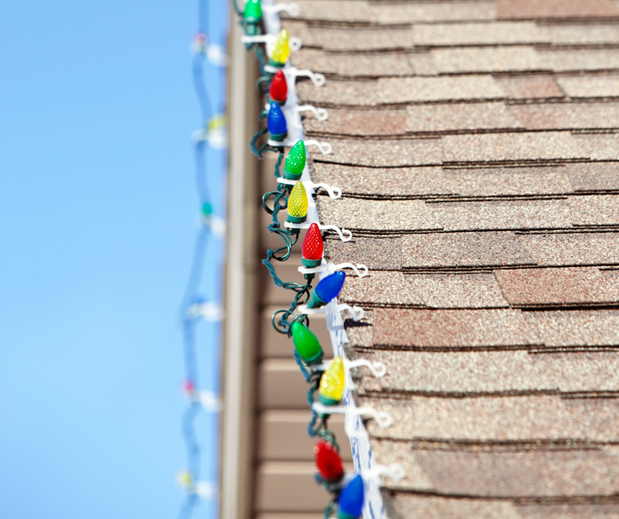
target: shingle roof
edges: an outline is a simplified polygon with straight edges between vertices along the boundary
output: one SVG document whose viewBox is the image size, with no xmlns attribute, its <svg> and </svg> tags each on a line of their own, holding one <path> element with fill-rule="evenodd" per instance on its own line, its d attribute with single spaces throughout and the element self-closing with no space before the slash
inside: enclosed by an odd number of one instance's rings
<svg viewBox="0 0 619 519">
<path fill-rule="evenodd" d="M 342 187 L 343 199 L 317 198 L 320 221 L 353 230 L 353 242 L 344 243 L 326 236 L 326 258 L 333 262 L 366 263 L 370 277 L 348 279 L 340 299 L 367 309 L 363 322 L 346 322 L 349 355 L 385 362 L 388 372 L 381 380 L 359 375 L 358 402 L 390 412 L 395 423 L 385 430 L 368 421 L 374 456 L 379 463 L 402 462 L 408 474 L 400 483 L 386 479 L 385 500 L 390 518 L 558 518 L 619 517 L 619 219 L 619 2 L 608 0 L 529 0 L 402 2 L 347 0 L 300 0 L 301 15 L 283 23 L 305 46 L 292 56 L 293 65 L 323 73 L 328 79 L 323 89 L 299 83 L 300 101 L 329 109 L 328 121 L 304 118 L 305 134 L 331 142 L 334 153 L 311 157 L 312 180 Z"/>
</svg>

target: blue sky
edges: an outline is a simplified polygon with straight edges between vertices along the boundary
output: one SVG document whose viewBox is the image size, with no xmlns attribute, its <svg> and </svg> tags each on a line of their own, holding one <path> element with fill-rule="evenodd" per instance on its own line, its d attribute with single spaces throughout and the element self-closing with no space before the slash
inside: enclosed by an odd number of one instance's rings
<svg viewBox="0 0 619 519">
<path fill-rule="evenodd" d="M 191 134 L 201 123 L 191 79 L 190 41 L 197 27 L 197 2 L 155 3 L 142 0 L 93 2 L 35 0 L 31 2 L 2 2 L 0 13 L 0 424 L 0 517 L 14 519 L 176 517 L 182 496 L 174 476 L 186 463 L 181 434 L 183 364 L 178 309 L 188 273 L 196 230 L 197 202 Z M 226 23 L 218 1 L 211 12 L 209 31 L 213 40 L 222 43 Z M 219 80 L 212 67 L 207 78 L 212 97 L 220 95 Z M 199 336 L 203 345 L 209 342 L 209 330 Z M 215 194 L 222 194 L 222 185 L 213 185 Z M 221 156 L 211 166 L 221 168 Z M 205 516 L 203 507 L 195 517 Z"/>
</svg>

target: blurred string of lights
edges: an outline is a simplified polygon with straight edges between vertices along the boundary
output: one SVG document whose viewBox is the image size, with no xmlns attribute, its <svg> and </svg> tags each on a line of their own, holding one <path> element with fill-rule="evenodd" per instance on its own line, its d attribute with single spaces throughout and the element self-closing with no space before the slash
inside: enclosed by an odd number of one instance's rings
<svg viewBox="0 0 619 519">
<path fill-rule="evenodd" d="M 201 127 L 192 133 L 195 167 L 195 180 L 199 206 L 198 228 L 189 276 L 180 309 L 183 334 L 185 377 L 182 390 L 188 402 L 182 420 L 182 430 L 187 456 L 186 468 L 178 473 L 178 482 L 186 491 L 178 516 L 183 519 L 192 517 L 199 502 L 207 503 L 207 516 L 218 517 L 218 502 L 220 381 L 219 374 L 221 343 L 221 323 L 223 316 L 220 284 L 216 282 L 222 267 L 224 244 L 225 223 L 222 217 L 226 209 L 220 191 L 225 182 L 226 124 L 224 113 L 225 105 L 224 95 L 220 92 L 217 107 L 213 106 L 205 80 L 206 73 L 209 79 L 208 84 L 224 87 L 226 59 L 225 49 L 210 41 L 208 36 L 209 18 L 209 3 L 205 0 L 198 0 L 198 29 L 191 43 L 193 85 L 199 106 Z M 209 359 L 206 376 L 201 381 L 198 359 L 198 329 L 199 325 L 207 335 L 205 354 Z M 205 428 L 206 434 L 198 433 L 198 421 Z M 204 437 L 204 444 L 198 438 Z M 199 419 L 204 413 L 205 419 Z"/>
<path fill-rule="evenodd" d="M 306 145 L 316 145 L 322 153 L 328 153 L 328 144 L 314 141 L 290 139 L 286 115 L 296 118 L 301 110 L 309 110 L 324 120 L 326 114 L 311 106 L 296 106 L 296 92 L 292 103 L 288 102 L 289 90 L 294 92 L 296 77 L 302 73 L 309 76 L 316 85 L 321 83 L 312 71 L 299 71 L 288 64 L 290 51 L 300 48 L 301 42 L 283 29 L 276 35 L 263 32 L 262 24 L 269 26 L 264 16 L 271 16 L 282 10 L 293 11 L 298 9 L 295 5 L 247 0 L 242 11 L 234 0 L 234 5 L 244 31 L 243 41 L 247 49 L 254 52 L 259 63 L 261 76 L 257 83 L 259 91 L 268 98 L 259 118 L 266 119 L 266 125 L 253 136 L 250 143 L 251 150 L 259 159 L 269 152 L 277 155 L 274 172 L 278 187 L 262 195 L 262 207 L 272 218 L 267 230 L 283 239 L 281 247 L 267 250 L 267 256 L 263 261 L 276 285 L 291 291 L 292 302 L 288 308 L 277 310 L 270 319 L 276 331 L 292 338 L 295 359 L 308 385 L 307 400 L 313 414 L 307 430 L 309 435 L 317 440 L 314 449 L 317 471 L 315 478 L 332 496 L 324 512 L 324 518 L 329 519 L 334 514 L 340 519 L 356 519 L 362 514 L 366 497 L 366 484 L 361 473 L 345 472 L 335 433 L 329 429 L 328 422 L 333 413 L 352 409 L 342 405 L 347 382 L 347 372 L 351 367 L 367 365 L 377 377 L 383 375 L 366 360 L 351 362 L 341 355 L 328 362 L 323 362 L 324 353 L 318 338 L 311 330 L 309 315 L 323 312 L 335 302 L 346 280 L 343 268 L 352 268 L 360 275 L 358 268 L 350 264 L 332 265 L 323 260 L 324 248 L 322 230 L 335 231 L 344 242 L 352 237 L 349 231 L 307 222 L 312 192 L 324 188 L 332 198 L 339 198 L 336 188 L 311 182 L 306 167 Z M 299 240 L 301 228 L 307 230 L 302 243 L 302 267 L 305 283 L 286 282 L 276 274 L 275 264 L 289 260 L 293 248 Z M 365 414 L 369 411 L 381 426 L 387 426 L 391 418 L 371 410 L 364 409 Z M 356 321 L 364 315 L 362 309 L 339 305 L 347 308 Z M 383 472 L 397 477 L 396 471 L 386 468 Z M 287 218 L 282 223 L 279 213 L 287 211 Z M 313 287 L 316 274 L 322 275 L 321 280 Z M 285 160 L 285 148 L 291 148 Z"/>
</svg>

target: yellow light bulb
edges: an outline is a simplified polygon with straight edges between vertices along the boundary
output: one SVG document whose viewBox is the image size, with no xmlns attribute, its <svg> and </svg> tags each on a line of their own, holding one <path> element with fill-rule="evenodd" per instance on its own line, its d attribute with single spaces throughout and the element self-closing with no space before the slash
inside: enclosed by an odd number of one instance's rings
<svg viewBox="0 0 619 519">
<path fill-rule="evenodd" d="M 271 60 L 280 64 L 285 64 L 290 54 L 289 38 L 289 34 L 286 29 L 282 29 L 278 36 L 273 49 L 271 56 Z"/>
<path fill-rule="evenodd" d="M 301 223 L 305 221 L 308 210 L 308 200 L 306 191 L 303 183 L 300 181 L 295 183 L 288 200 L 288 220 L 294 223 Z"/>
<path fill-rule="evenodd" d="M 190 488 L 193 484 L 193 479 L 191 474 L 187 471 L 183 471 L 178 474 L 178 480 L 179 484 L 185 488 Z"/>
<path fill-rule="evenodd" d="M 326 405 L 333 405 L 338 403 L 341 399 L 343 394 L 345 383 L 345 373 L 343 361 L 341 357 L 335 357 L 327 370 L 323 374 L 320 380 L 319 391 L 319 398 L 320 402 Z"/>
</svg>

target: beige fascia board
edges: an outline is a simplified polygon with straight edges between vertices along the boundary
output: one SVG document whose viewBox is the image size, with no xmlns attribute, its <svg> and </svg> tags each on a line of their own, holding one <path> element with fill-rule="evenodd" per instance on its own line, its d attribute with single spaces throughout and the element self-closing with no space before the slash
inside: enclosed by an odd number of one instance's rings
<svg viewBox="0 0 619 519">
<path fill-rule="evenodd" d="M 256 226 L 258 205 L 257 160 L 251 153 L 249 145 L 250 138 L 257 129 L 258 97 L 255 87 L 257 68 L 254 55 L 248 53 L 240 40 L 242 32 L 237 22 L 237 16 L 232 8 L 229 38 L 228 101 L 229 155 L 226 274 L 224 291 L 225 307 L 222 392 L 223 404 L 221 428 L 220 515 L 222 519 L 250 519 L 252 512 L 253 490 L 253 458 L 255 418 L 255 380 L 258 315 L 256 277 L 260 264 L 257 252 Z"/>
</svg>

